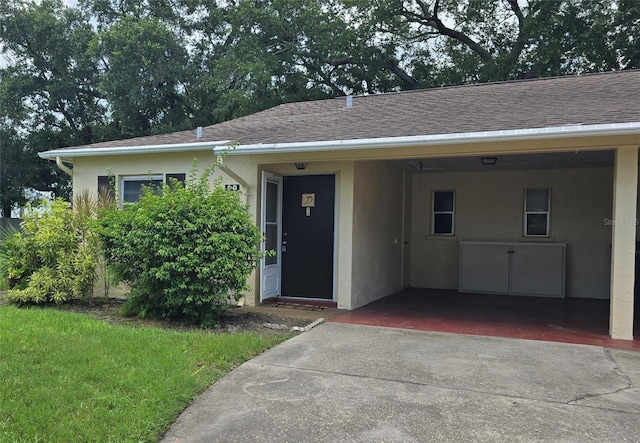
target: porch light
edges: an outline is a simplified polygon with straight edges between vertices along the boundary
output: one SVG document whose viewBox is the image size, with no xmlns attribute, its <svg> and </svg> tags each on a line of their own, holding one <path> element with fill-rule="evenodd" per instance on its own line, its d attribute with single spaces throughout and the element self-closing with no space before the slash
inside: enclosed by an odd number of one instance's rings
<svg viewBox="0 0 640 443">
<path fill-rule="evenodd" d="M 300 162 L 301 163 L 295 163 L 295 165 L 296 169 L 301 170 L 307 169 L 306 168 L 308 164 Z"/>
<path fill-rule="evenodd" d="M 497 162 L 497 157 L 482 157 L 481 160 L 482 164 L 486 166 L 487 165 L 495 165 Z"/>
</svg>

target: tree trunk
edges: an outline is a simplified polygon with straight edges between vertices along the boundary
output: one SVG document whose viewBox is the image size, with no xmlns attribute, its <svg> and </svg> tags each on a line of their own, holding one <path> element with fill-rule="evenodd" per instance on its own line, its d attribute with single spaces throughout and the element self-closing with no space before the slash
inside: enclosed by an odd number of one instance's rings
<svg viewBox="0 0 640 443">
<path fill-rule="evenodd" d="M 2 217 L 7 218 L 11 218 L 12 207 L 13 206 L 7 203 L 2 205 Z"/>
</svg>

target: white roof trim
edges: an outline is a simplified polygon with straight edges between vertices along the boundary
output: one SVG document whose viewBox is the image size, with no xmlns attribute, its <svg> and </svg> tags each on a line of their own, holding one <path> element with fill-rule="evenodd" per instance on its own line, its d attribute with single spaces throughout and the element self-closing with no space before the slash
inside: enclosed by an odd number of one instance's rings
<svg viewBox="0 0 640 443">
<path fill-rule="evenodd" d="M 232 145 L 230 140 L 141 146 L 67 148 L 48 151 L 37 154 L 42 158 L 47 159 L 115 155 L 143 154 L 209 150 L 219 153 L 228 150 L 229 155 L 303 152 L 345 150 L 372 149 L 468 143 L 528 140 L 575 137 L 576 136 L 600 136 L 640 134 L 640 122 L 601 124 L 590 125 L 572 124 L 553 127 L 441 134 L 363 139 L 317 141 L 262 144 Z"/>
<path fill-rule="evenodd" d="M 458 133 L 363 139 L 316 141 L 312 142 L 236 145 L 233 149 L 228 151 L 228 155 L 278 153 L 288 153 L 322 151 L 391 148 L 483 142 L 512 141 L 574 137 L 579 136 L 600 136 L 640 134 L 640 122 L 587 125 L 575 124 L 553 127 L 507 130 Z M 231 146 L 225 145 L 219 145 L 214 148 L 215 153 L 223 152 Z"/>
<path fill-rule="evenodd" d="M 229 139 L 228 140 L 215 141 L 191 143 L 183 143 L 156 145 L 136 146 L 109 147 L 93 148 L 88 147 L 84 148 L 66 148 L 47 151 L 37 154 L 44 159 L 54 159 L 57 157 L 66 158 L 96 156 L 119 155 L 139 154 L 179 152 L 188 151 L 205 151 L 210 150 L 217 146 L 230 143 Z"/>
</svg>

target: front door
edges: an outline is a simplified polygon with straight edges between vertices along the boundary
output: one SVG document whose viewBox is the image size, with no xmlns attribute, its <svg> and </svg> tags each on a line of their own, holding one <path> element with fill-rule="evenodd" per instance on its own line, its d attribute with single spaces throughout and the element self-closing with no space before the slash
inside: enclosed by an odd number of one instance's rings
<svg viewBox="0 0 640 443">
<path fill-rule="evenodd" d="M 285 176 L 283 180 L 282 255 L 282 296 L 333 300 L 333 294 L 335 179 L 334 175 Z"/>
</svg>

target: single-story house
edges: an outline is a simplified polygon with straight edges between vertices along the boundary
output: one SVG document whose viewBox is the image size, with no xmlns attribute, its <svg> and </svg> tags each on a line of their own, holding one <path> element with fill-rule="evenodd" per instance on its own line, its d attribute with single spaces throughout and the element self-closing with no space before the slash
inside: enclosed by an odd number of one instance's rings
<svg viewBox="0 0 640 443">
<path fill-rule="evenodd" d="M 247 116 L 195 130 L 51 150 L 40 154 L 68 171 L 64 163 L 73 163 L 73 190 L 96 190 L 109 169 L 116 176 L 118 195 L 125 201 L 136 200 L 142 183 L 183 177 L 191 171 L 193 158 L 198 158 L 202 170 L 232 145 L 217 173 L 224 183 L 242 192 L 257 223 L 267 237 L 262 247 L 278 254 L 265 258 L 251 278 L 247 304 L 278 296 L 333 301 L 339 308 L 354 309 L 407 287 L 434 288 L 518 296 L 575 297 L 610 299 L 610 336 L 632 340 L 638 197 L 638 149 L 640 145 L 640 69 L 618 72 L 460 86 L 284 104 Z"/>
</svg>

